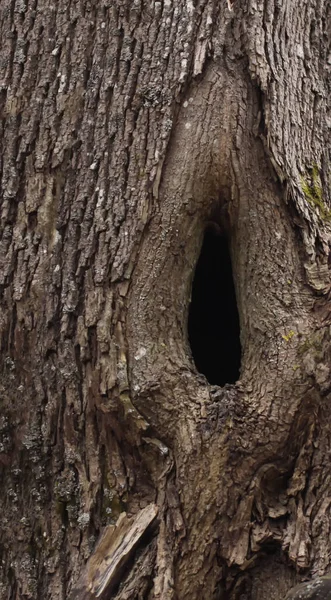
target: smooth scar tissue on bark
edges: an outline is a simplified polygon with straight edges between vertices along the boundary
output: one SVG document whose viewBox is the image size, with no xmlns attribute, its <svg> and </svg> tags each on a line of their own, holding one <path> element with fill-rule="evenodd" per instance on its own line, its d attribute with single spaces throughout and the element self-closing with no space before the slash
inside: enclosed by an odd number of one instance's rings
<svg viewBox="0 0 331 600">
<path fill-rule="evenodd" d="M 0 0 L 0 198 L 1 202 L 0 241 L 0 481 L 1 485 L 0 598 L 4 599 L 229 600 L 281 600 L 295 584 L 330 570 L 331 427 L 330 412 L 330 226 L 330 132 L 331 4 L 324 0 L 126 0 Z M 199 283 L 199 265 L 214 262 L 208 285 Z M 205 316 L 213 341 L 196 329 Z M 200 318 L 195 319 L 196 291 L 202 294 Z M 198 261 L 209 239 L 217 245 Z"/>
</svg>

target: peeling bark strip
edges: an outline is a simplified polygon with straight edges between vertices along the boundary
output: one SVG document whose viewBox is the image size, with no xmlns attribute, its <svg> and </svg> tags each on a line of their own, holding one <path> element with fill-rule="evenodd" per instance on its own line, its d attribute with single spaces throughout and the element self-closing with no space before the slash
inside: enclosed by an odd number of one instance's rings
<svg viewBox="0 0 331 600">
<path fill-rule="evenodd" d="M 119 584 L 125 566 L 148 528 L 154 520 L 157 514 L 158 510 L 156 505 L 150 504 L 146 508 L 141 510 L 135 517 L 128 518 L 125 512 L 121 514 L 115 526 L 107 526 L 97 547 L 89 559 L 84 572 L 71 594 L 71 600 L 92 600 L 96 598 L 102 599 L 108 597 L 111 590 Z"/>
<path fill-rule="evenodd" d="M 125 563 L 119 587 L 109 591 L 114 600 L 281 600 L 300 577 L 326 573 L 331 564 L 331 436 L 330 251 L 331 245 L 330 136 L 331 4 L 328 0 L 64 0 L 0 0 L 0 390 L 1 398 L 0 431 L 0 600 L 65 600 L 87 564 L 107 570 L 95 574 L 94 586 L 116 582 L 122 559 Z M 239 382 L 221 387 L 211 385 L 196 371 L 188 343 L 187 322 L 192 282 L 206 226 L 211 223 L 223 233 L 229 243 L 239 316 L 242 356 Z M 104 530 L 112 550 L 113 566 L 93 557 L 95 545 Z M 139 545 L 128 561 L 114 527 L 123 512 L 137 517 L 121 518 L 125 543 Z M 138 536 L 157 505 L 159 526 L 156 537 Z"/>
</svg>

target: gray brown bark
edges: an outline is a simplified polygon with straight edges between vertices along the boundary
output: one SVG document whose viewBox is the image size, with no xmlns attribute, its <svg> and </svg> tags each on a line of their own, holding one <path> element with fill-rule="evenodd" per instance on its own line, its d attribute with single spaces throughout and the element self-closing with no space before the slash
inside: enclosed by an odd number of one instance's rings
<svg viewBox="0 0 331 600">
<path fill-rule="evenodd" d="M 330 8 L 326 0 L 287 1 L 265 0 L 146 2 L 45 2 L 2 0 L 0 8 L 1 208 L 1 398 L 0 447 L 2 516 L 0 598 L 47 598 L 61 600 L 97 584 L 91 564 L 108 564 L 96 543 L 103 531 L 113 549 L 117 519 L 127 524 L 128 553 L 110 567 L 107 598 L 226 599 L 278 600 L 304 575 L 322 574 L 330 568 L 330 283 L 330 61 L 331 53 Z M 187 338 L 187 320 L 192 280 L 206 224 L 216 219 L 229 235 L 241 329 L 242 361 L 239 383 L 223 388 L 212 386 L 195 370 Z M 138 535 L 132 523 L 156 504 L 157 516 Z"/>
</svg>

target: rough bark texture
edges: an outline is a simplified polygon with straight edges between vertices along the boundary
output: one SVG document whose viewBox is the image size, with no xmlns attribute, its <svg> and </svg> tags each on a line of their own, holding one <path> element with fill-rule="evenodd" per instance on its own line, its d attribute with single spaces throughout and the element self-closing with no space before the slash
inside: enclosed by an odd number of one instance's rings
<svg viewBox="0 0 331 600">
<path fill-rule="evenodd" d="M 165 600 L 222 599 L 280 600 L 302 575 L 324 574 L 330 567 L 331 472 L 330 367 L 330 125 L 331 9 L 328 0 L 159 0 L 38 0 L 0 0 L 1 217 L 0 284 L 1 393 L 0 446 L 2 517 L 0 599 L 64 599 L 70 597 Z M 229 237 L 241 327 L 242 363 L 239 383 L 219 389 L 196 372 L 187 340 L 187 318 L 192 280 L 206 223 L 215 220 Z M 128 544 L 109 568 L 106 545 L 95 545 L 105 526 L 111 548 L 124 521 Z M 144 515 L 156 505 L 157 517 L 146 521 Z"/>
</svg>

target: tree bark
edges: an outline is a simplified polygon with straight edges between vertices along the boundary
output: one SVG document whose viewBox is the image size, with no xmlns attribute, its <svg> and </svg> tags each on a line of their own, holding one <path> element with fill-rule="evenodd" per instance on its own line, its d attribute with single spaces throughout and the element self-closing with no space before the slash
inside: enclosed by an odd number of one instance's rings
<svg viewBox="0 0 331 600">
<path fill-rule="evenodd" d="M 330 567 L 331 428 L 330 413 L 330 123 L 331 8 L 327 0 L 197 0 L 193 1 L 59 0 L 53 5 L 43 0 L 2 0 L 0 10 L 1 43 L 0 76 L 1 144 L 1 392 L 0 449 L 2 513 L 0 599 L 68 598 L 161 599 L 279 600 L 302 578 L 325 573 Z M 187 324 L 192 282 L 207 224 L 212 221 L 225 232 L 229 242 L 239 315 L 242 356 L 239 382 L 221 387 L 211 385 L 195 368 L 188 341 Z"/>
</svg>

